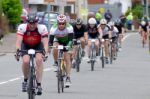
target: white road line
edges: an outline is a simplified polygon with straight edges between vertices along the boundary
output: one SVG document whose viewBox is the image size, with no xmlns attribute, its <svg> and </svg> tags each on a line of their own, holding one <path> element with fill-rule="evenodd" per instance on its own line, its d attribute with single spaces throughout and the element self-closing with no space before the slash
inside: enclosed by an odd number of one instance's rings
<svg viewBox="0 0 150 99">
<path fill-rule="evenodd" d="M 123 41 L 125 41 L 129 36 L 133 35 L 137 35 L 137 33 L 131 33 L 126 35 L 125 35 L 122 40 Z"/>
<path fill-rule="evenodd" d="M 0 85 L 2 85 L 12 82 L 19 80 L 24 77 L 22 76 L 14 78 L 13 78 L 9 80 L 1 82 L 0 81 Z M 53 70 L 55 68 L 46 68 L 45 67 L 44 72 Z"/>
</svg>

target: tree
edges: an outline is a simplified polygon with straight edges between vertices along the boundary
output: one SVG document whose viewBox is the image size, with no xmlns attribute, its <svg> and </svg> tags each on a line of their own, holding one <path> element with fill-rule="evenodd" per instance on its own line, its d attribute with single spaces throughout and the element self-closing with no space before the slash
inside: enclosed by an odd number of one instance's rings
<svg viewBox="0 0 150 99">
<path fill-rule="evenodd" d="M 9 21 L 9 24 L 12 26 L 16 26 L 20 21 L 20 16 L 22 12 L 22 8 L 20 0 L 2 0 L 2 6 L 3 12 L 7 17 Z"/>
</svg>

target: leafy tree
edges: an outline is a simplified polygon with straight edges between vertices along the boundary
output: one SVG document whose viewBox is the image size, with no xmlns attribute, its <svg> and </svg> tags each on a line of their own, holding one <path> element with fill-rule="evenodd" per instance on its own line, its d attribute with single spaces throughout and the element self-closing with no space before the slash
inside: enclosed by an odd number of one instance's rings
<svg viewBox="0 0 150 99">
<path fill-rule="evenodd" d="M 9 24 L 13 26 L 17 25 L 20 21 L 20 17 L 22 10 L 22 8 L 20 0 L 1 0 L 0 1 L 2 1 L 2 6 L 3 12 L 7 17 L 9 21 Z"/>
<path fill-rule="evenodd" d="M 127 10 L 126 15 L 125 13 L 126 16 L 129 15 L 130 12 L 134 13 L 133 14 L 134 19 L 141 19 L 143 15 L 143 8 L 141 4 L 137 4 L 135 5 L 131 8 Z"/>
</svg>

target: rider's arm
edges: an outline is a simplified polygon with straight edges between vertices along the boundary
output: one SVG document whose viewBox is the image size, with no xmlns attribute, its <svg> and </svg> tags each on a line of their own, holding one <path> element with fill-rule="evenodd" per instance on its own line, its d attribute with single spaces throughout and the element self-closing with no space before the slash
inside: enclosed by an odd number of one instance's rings
<svg viewBox="0 0 150 99">
<path fill-rule="evenodd" d="M 48 31 L 45 25 L 40 25 L 42 24 L 38 25 L 39 32 L 41 33 L 43 45 L 44 45 L 44 49 L 47 54 L 48 52 Z"/>
<path fill-rule="evenodd" d="M 99 38 L 102 38 L 103 34 L 101 27 L 99 25 L 98 30 L 99 34 Z"/>
<path fill-rule="evenodd" d="M 17 32 L 16 45 L 16 50 L 21 49 L 21 45 L 23 38 L 24 32 L 27 30 L 25 30 L 27 25 L 26 24 L 22 24 L 18 26 Z"/>
</svg>

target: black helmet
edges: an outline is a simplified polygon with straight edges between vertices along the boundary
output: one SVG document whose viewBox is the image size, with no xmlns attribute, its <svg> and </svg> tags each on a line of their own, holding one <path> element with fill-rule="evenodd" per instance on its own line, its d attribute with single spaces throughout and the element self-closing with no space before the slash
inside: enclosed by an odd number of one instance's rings
<svg viewBox="0 0 150 99">
<path fill-rule="evenodd" d="M 29 15 L 28 13 L 27 20 L 28 23 L 33 23 L 38 22 L 39 18 L 37 17 L 35 13 L 30 13 Z"/>
<path fill-rule="evenodd" d="M 118 18 L 117 20 L 116 18 L 115 25 L 117 25 L 117 26 L 121 24 L 121 20 Z"/>
<path fill-rule="evenodd" d="M 81 25 L 82 24 L 82 20 L 79 18 L 76 19 L 76 24 L 79 25 Z"/>
</svg>

